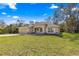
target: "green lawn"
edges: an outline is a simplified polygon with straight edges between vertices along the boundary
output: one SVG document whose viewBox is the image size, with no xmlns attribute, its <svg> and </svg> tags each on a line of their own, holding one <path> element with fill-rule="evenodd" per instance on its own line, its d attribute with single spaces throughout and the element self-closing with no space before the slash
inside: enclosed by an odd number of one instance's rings
<svg viewBox="0 0 79 59">
<path fill-rule="evenodd" d="M 79 55 L 79 39 L 78 41 L 79 37 L 79 34 L 75 34 L 63 33 L 63 37 L 56 36 L 52 35 L 31 35 L 17 36 L 4 37 L 0 37 L 0 55 L 5 55 L 3 56 L 8 55 L 9 55 L 13 56 L 11 55 L 16 56 L 16 55 L 23 56 L 27 55 L 30 56 L 28 55 L 33 56 L 47 56 L 62 55 Z"/>
</svg>

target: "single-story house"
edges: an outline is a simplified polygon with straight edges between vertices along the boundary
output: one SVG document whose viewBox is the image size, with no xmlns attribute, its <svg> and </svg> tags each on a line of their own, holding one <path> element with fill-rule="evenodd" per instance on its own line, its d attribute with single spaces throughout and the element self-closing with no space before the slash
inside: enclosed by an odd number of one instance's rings
<svg viewBox="0 0 79 59">
<path fill-rule="evenodd" d="M 37 34 L 59 34 L 60 33 L 60 29 L 58 25 L 53 24 L 49 24 L 45 22 L 37 22 L 33 24 L 29 24 L 29 26 L 21 27 L 19 27 L 19 33 L 22 34 L 32 33 Z"/>
</svg>

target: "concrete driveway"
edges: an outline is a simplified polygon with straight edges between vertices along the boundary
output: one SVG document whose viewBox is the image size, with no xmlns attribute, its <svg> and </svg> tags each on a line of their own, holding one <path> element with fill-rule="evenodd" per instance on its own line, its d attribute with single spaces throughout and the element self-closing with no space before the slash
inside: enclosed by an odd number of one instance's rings
<svg viewBox="0 0 79 59">
<path fill-rule="evenodd" d="M 0 36 L 15 36 L 20 34 L 0 34 Z"/>
</svg>

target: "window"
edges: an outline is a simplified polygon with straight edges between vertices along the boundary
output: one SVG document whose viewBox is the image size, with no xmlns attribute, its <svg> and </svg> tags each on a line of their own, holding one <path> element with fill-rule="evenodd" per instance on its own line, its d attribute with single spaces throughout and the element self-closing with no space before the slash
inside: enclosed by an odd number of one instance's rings
<svg viewBox="0 0 79 59">
<path fill-rule="evenodd" d="M 35 32 L 42 32 L 42 28 L 38 27 L 36 29 L 35 27 Z"/>
<path fill-rule="evenodd" d="M 42 32 L 42 28 L 40 28 L 40 32 Z"/>
<path fill-rule="evenodd" d="M 39 28 L 35 28 L 37 29 L 38 32 L 39 30 Z"/>
<path fill-rule="evenodd" d="M 53 32 L 53 29 L 52 28 L 48 28 L 48 32 Z"/>
</svg>

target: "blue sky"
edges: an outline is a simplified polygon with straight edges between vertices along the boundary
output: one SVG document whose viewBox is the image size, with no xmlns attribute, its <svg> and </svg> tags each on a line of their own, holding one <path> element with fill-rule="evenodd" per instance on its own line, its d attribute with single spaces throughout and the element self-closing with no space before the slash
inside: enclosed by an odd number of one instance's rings
<svg viewBox="0 0 79 59">
<path fill-rule="evenodd" d="M 4 20 L 7 24 L 14 23 L 15 23 L 17 19 L 21 19 L 25 21 L 25 22 L 34 21 L 42 21 L 48 17 L 49 16 L 53 15 L 55 9 L 58 9 L 58 4 L 46 3 L 1 3 L 0 6 L 0 20 Z"/>
<path fill-rule="evenodd" d="M 53 16 L 55 10 L 59 9 L 59 6 L 61 6 L 61 3 L 0 3 L 0 20 L 4 20 L 7 24 L 14 23 L 15 23 L 17 19 L 23 20 L 27 23 L 30 21 L 44 21 L 44 19 L 45 19 L 49 16 Z M 64 6 L 68 5 L 65 3 L 64 3 L 63 2 Z M 79 5 L 79 4 L 77 5 L 78 7 Z"/>
</svg>

